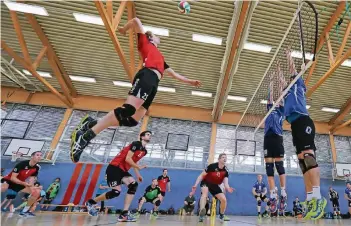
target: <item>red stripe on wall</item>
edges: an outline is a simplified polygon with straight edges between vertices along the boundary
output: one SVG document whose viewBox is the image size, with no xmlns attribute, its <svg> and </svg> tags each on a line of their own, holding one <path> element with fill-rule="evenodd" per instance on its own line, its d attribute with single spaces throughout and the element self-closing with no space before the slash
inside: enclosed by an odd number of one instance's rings
<svg viewBox="0 0 351 226">
<path fill-rule="evenodd" d="M 84 189 L 86 185 L 88 179 L 92 168 L 93 166 L 93 164 L 87 164 L 84 171 L 81 179 L 77 190 L 75 196 L 73 203 L 76 205 L 79 204 L 84 191 Z"/>
<path fill-rule="evenodd" d="M 83 166 L 83 164 L 79 163 L 77 163 L 74 171 L 71 177 L 71 179 L 68 186 L 66 190 L 66 192 L 62 201 L 62 205 L 66 205 L 68 204 L 70 200 L 75 187 L 81 171 Z"/>
<path fill-rule="evenodd" d="M 101 164 L 100 164 L 96 165 L 96 166 L 92 176 L 88 189 L 85 196 L 83 204 L 89 199 L 91 199 L 99 178 L 101 170 L 103 165 Z"/>
</svg>

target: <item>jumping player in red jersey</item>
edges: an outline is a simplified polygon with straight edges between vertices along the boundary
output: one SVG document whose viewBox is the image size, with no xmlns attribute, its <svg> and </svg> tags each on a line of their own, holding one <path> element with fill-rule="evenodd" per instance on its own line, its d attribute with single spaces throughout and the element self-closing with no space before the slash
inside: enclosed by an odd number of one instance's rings
<svg viewBox="0 0 351 226">
<path fill-rule="evenodd" d="M 148 110 L 152 102 L 156 95 L 159 82 L 163 77 L 164 73 L 182 82 L 198 87 L 201 85 L 201 81 L 189 79 L 177 73 L 171 68 L 166 63 L 163 56 L 157 47 L 160 43 L 160 38 L 156 36 L 149 31 L 145 32 L 141 22 L 138 18 L 134 18 L 126 23 L 125 26 L 118 29 L 121 34 L 125 35 L 127 31 L 131 29 L 138 34 L 138 49 L 143 60 L 143 68 L 136 73 L 133 82 L 132 87 L 126 100 L 122 107 L 119 107 L 111 111 L 104 117 L 101 120 L 97 121 L 88 116 L 84 117 L 73 132 L 71 138 L 71 145 L 70 156 L 73 162 L 78 162 L 84 149 L 95 136 L 105 129 L 112 126 L 120 126 L 133 127 L 137 125 L 139 121 L 145 114 Z"/>
<path fill-rule="evenodd" d="M 161 202 L 164 199 L 166 192 L 167 189 L 166 188 L 168 184 L 168 192 L 172 191 L 171 190 L 171 185 L 170 181 L 171 181 L 168 175 L 166 174 L 168 174 L 168 170 L 167 169 L 163 169 L 163 173 L 162 175 L 158 177 L 157 182 L 158 180 L 158 186 L 160 187 L 161 191 L 162 198 Z"/>
<path fill-rule="evenodd" d="M 20 216 L 27 217 L 33 217 L 36 215 L 29 211 L 30 207 L 36 202 L 40 195 L 41 189 L 40 187 L 34 187 L 34 183 L 38 175 L 40 169 L 40 165 L 36 164 L 42 159 L 42 153 L 38 151 L 31 154 L 31 159 L 19 162 L 14 168 L 11 173 L 1 179 L 1 192 L 4 192 L 10 189 L 16 192 L 21 192 L 30 194 L 30 198 L 28 199 L 27 204 L 24 208 L 20 213 Z M 25 182 L 29 178 L 30 183 Z"/>
<path fill-rule="evenodd" d="M 231 193 L 235 190 L 229 186 L 228 181 L 229 174 L 225 164 L 227 160 L 227 154 L 223 153 L 219 155 L 218 162 L 211 164 L 201 173 L 197 179 L 195 184 L 193 187 L 193 191 L 194 193 L 198 185 L 200 182 L 201 191 L 202 193 L 200 201 L 200 211 L 199 216 L 200 214 L 199 222 L 203 222 L 203 219 L 206 214 L 206 208 L 205 210 L 206 200 L 209 192 L 220 201 L 220 214 L 219 218 L 223 221 L 230 221 L 230 219 L 224 215 L 226 209 L 227 201 L 225 196 L 222 190 L 219 185 L 223 183 L 226 190 Z"/>
<path fill-rule="evenodd" d="M 145 147 L 149 142 L 151 137 L 151 131 L 145 131 L 140 134 L 140 141 L 135 141 L 121 150 L 115 158 L 111 161 L 106 170 L 107 182 L 109 186 L 112 190 L 104 193 L 97 197 L 93 199 L 88 200 L 86 203 L 88 210 L 89 215 L 93 216 L 97 216 L 98 212 L 95 207 L 97 203 L 106 200 L 115 198 L 119 196 L 121 191 L 121 184 L 125 184 L 128 188 L 128 189 L 124 204 L 124 208 L 117 221 L 124 222 L 132 222 L 136 221 L 135 217 L 128 212 L 129 208 L 132 201 L 136 192 L 138 187 L 138 183 L 132 176 L 129 172 L 128 172 L 130 168 L 133 168 L 139 182 L 142 182 L 143 179 L 139 172 L 142 169 L 147 167 L 145 165 L 141 166 L 136 163 L 148 153 Z"/>
</svg>

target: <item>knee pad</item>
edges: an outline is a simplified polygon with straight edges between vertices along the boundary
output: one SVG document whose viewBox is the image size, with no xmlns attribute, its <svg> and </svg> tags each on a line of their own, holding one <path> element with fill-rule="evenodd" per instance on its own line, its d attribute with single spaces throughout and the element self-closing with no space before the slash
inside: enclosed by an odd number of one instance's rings
<svg viewBox="0 0 351 226">
<path fill-rule="evenodd" d="M 108 199 L 112 199 L 118 197 L 120 195 L 120 191 L 113 189 L 110 191 L 106 192 L 105 196 L 107 200 Z"/>
<path fill-rule="evenodd" d="M 279 175 L 281 175 L 285 174 L 285 170 L 283 161 L 277 161 L 279 162 L 275 162 L 275 166 L 277 171 Z"/>
<path fill-rule="evenodd" d="M 258 206 L 261 206 L 262 202 L 260 199 L 257 203 Z"/>
<path fill-rule="evenodd" d="M 160 206 L 161 202 L 162 201 L 158 200 L 154 203 L 157 207 Z"/>
<path fill-rule="evenodd" d="M 304 156 L 304 161 L 306 168 L 306 172 L 314 168 L 317 168 L 318 166 L 317 161 L 316 163 L 316 159 L 314 155 L 315 154 L 305 153 Z"/>
<path fill-rule="evenodd" d="M 127 194 L 135 195 L 134 194 L 136 193 L 138 186 L 138 182 L 135 181 L 133 182 L 128 185 L 128 189 Z"/>
<path fill-rule="evenodd" d="M 299 165 L 303 174 L 304 174 L 308 171 L 307 170 L 304 159 L 299 159 Z"/>
<path fill-rule="evenodd" d="M 264 164 L 266 165 L 266 170 L 267 176 L 274 176 L 274 163 L 268 163 Z"/>
<path fill-rule="evenodd" d="M 271 205 L 271 201 L 269 200 L 268 199 L 267 206 L 270 206 Z"/>
<path fill-rule="evenodd" d="M 120 126 L 124 126 L 131 127 L 136 126 L 138 123 L 135 119 L 130 116 L 132 116 L 134 115 L 136 111 L 135 107 L 129 104 L 123 104 L 123 106 L 121 107 L 116 108 L 114 111 L 114 113 L 120 125 Z"/>
</svg>

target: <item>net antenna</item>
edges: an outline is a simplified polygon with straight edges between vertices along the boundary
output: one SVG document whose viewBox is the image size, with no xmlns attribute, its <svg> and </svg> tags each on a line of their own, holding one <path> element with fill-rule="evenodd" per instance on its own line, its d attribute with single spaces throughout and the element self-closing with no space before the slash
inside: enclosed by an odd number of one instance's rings
<svg viewBox="0 0 351 226">
<path fill-rule="evenodd" d="M 253 134 L 254 140 L 256 140 L 256 134 L 267 118 L 270 114 L 278 105 L 282 103 L 284 97 L 297 80 L 309 69 L 315 60 L 318 35 L 318 14 L 312 3 L 308 1 L 299 1 L 297 8 L 291 21 L 264 74 L 252 96 L 236 128 L 236 135 L 241 132 L 243 126 L 251 126 L 255 128 Z M 273 95 L 273 105 L 267 113 L 267 93 L 269 89 L 269 95 Z M 288 82 L 292 73 L 298 74 L 295 77 L 286 88 L 282 86 L 284 79 Z M 272 77 L 279 77 L 272 83 Z M 252 120 L 253 116 L 257 119 Z M 296 72 L 300 69 L 299 73 Z"/>
</svg>

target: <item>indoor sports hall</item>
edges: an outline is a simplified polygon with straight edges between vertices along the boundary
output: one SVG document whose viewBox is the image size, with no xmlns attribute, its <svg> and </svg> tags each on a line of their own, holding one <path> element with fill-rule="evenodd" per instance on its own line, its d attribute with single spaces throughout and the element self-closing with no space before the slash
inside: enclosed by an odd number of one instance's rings
<svg viewBox="0 0 351 226">
<path fill-rule="evenodd" d="M 205 225 L 247 226 L 251 225 L 351 225 L 351 1 L 284 1 L 256 0 L 123 1 L 100 0 L 90 1 L 41 1 L 3 0 L 1 7 L 1 225 L 9 226 L 130 225 L 176 226 Z"/>
</svg>

